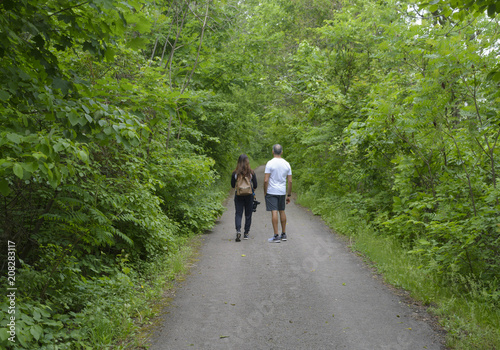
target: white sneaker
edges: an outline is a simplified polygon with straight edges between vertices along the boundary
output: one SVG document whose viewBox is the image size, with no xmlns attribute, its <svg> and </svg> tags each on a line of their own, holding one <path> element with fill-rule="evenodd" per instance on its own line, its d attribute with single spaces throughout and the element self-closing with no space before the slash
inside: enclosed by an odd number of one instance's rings
<svg viewBox="0 0 500 350">
<path fill-rule="evenodd" d="M 278 235 L 274 235 L 273 237 L 268 239 L 268 242 L 271 243 L 280 243 L 281 241 L 280 236 Z"/>
</svg>

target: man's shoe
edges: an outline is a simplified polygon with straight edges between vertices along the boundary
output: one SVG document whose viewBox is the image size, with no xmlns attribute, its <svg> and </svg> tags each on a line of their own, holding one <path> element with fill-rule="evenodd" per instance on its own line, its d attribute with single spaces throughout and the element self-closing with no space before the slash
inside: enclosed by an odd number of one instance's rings
<svg viewBox="0 0 500 350">
<path fill-rule="evenodd" d="M 286 233 L 282 233 L 281 236 L 281 240 L 283 241 L 287 241 L 287 237 Z"/>
<path fill-rule="evenodd" d="M 241 240 L 240 237 L 241 239 L 241 233 L 239 232 L 237 232 L 235 241 L 238 242 L 242 241 Z"/>
<path fill-rule="evenodd" d="M 244 238 L 242 239 L 247 240 L 248 240 L 249 236 L 249 234 L 248 233 L 244 233 Z"/>
<path fill-rule="evenodd" d="M 281 242 L 280 237 L 280 236 L 276 234 L 277 235 L 275 235 L 271 238 L 268 239 L 268 242 L 271 243 L 279 243 Z"/>
</svg>

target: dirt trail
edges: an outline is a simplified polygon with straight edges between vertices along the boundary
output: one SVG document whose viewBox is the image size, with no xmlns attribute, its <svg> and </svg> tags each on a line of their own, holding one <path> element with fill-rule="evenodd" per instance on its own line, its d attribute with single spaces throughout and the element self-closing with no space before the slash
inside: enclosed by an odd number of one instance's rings
<svg viewBox="0 0 500 350">
<path fill-rule="evenodd" d="M 234 242 L 234 203 L 231 197 L 227 202 L 228 208 L 212 231 L 204 236 L 204 243 L 200 250 L 200 260 L 178 290 L 164 317 L 162 327 L 153 338 L 151 350 L 210 349 L 283 349 L 292 350 L 303 349 L 314 350 L 318 349 L 389 350 L 443 349 L 441 338 L 425 320 L 428 316 L 417 312 L 379 280 L 358 256 L 350 252 L 343 242 L 317 217 L 293 202 L 287 206 L 288 228 L 288 242 L 268 243 L 267 239 L 272 235 L 270 213 L 265 211 L 262 188 L 264 167 L 257 170 L 259 187 L 256 191 L 257 199 L 262 202 L 254 216 L 249 240 Z"/>
</svg>

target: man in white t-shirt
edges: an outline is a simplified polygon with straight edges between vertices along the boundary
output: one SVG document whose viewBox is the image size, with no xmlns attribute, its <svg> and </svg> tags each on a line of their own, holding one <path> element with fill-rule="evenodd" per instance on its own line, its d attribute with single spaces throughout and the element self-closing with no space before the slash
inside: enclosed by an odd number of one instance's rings
<svg viewBox="0 0 500 350">
<path fill-rule="evenodd" d="M 266 203 L 266 210 L 272 212 L 272 223 L 274 232 L 274 236 L 267 241 L 273 243 L 277 243 L 287 240 L 286 229 L 286 222 L 285 205 L 290 203 L 290 199 L 292 187 L 292 173 L 290 165 L 286 160 L 282 158 L 282 154 L 283 150 L 281 145 L 275 144 L 273 147 L 273 159 L 267 162 L 265 169 L 264 186 L 264 192 Z M 281 235 L 278 234 L 278 212 L 282 230 Z"/>
</svg>

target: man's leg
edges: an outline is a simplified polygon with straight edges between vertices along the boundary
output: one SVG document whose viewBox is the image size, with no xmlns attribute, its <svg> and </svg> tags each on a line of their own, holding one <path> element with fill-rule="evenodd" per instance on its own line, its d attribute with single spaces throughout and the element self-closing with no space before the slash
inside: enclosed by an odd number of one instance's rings
<svg viewBox="0 0 500 350">
<path fill-rule="evenodd" d="M 273 210 L 271 211 L 272 215 L 272 226 L 273 224 L 274 235 L 278 235 L 278 228 L 279 230 L 278 221 L 278 212 L 277 210 Z"/>
<path fill-rule="evenodd" d="M 286 233 L 286 222 L 287 220 L 286 215 L 284 210 L 280 210 L 279 213 L 281 225 L 282 231 L 282 233 Z M 276 230 L 275 233 L 277 232 Z"/>
<path fill-rule="evenodd" d="M 267 239 L 271 243 L 280 243 L 281 241 L 278 232 L 279 228 L 278 207 L 278 197 L 273 195 L 266 195 L 266 209 L 267 211 L 271 211 L 272 217 L 272 224 L 274 233 L 274 237 Z"/>
</svg>

